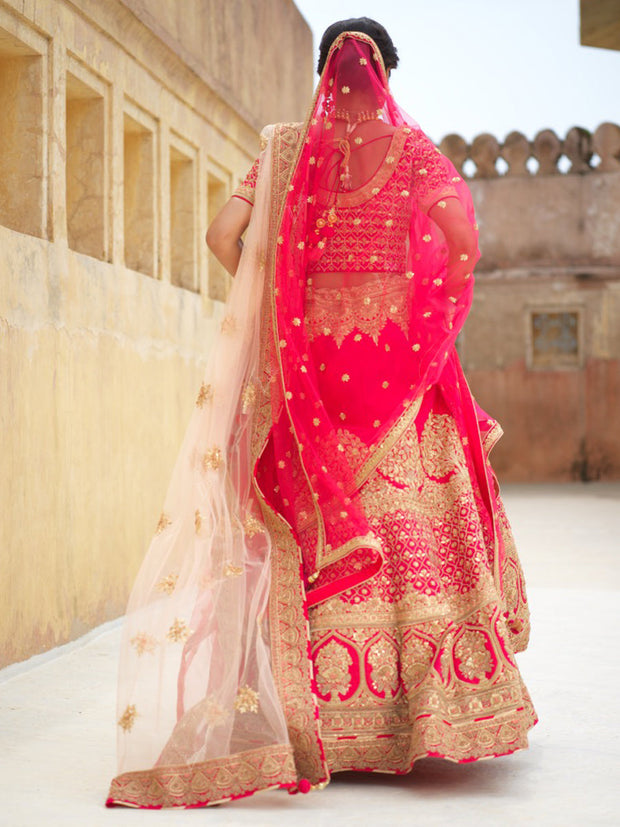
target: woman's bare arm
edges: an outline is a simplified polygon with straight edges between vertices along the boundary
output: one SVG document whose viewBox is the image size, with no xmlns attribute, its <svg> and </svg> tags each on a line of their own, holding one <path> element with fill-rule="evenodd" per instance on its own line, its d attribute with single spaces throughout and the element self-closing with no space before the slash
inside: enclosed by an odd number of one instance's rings
<svg viewBox="0 0 620 827">
<path fill-rule="evenodd" d="M 250 221 L 253 207 L 245 200 L 232 196 L 213 220 L 208 228 L 206 235 L 206 242 L 209 248 L 230 274 L 234 276 L 238 266 L 243 246 L 241 238 Z"/>
<path fill-rule="evenodd" d="M 445 236 L 449 251 L 448 268 L 448 277 L 455 289 L 462 288 L 467 277 L 471 272 L 479 256 L 476 234 L 471 224 L 464 207 L 456 197 L 446 197 L 432 206 L 428 213 L 429 217 L 439 226 Z"/>
</svg>

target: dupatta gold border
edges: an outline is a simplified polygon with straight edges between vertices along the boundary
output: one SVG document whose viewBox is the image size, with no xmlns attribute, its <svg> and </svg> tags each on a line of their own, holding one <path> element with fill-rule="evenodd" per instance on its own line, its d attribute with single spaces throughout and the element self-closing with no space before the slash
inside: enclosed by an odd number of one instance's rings
<svg viewBox="0 0 620 827">
<path fill-rule="evenodd" d="M 312 690 L 313 676 L 309 653 L 310 635 L 302 573 L 302 559 L 291 526 L 267 503 L 253 473 L 253 485 L 273 547 L 271 559 L 271 579 L 269 603 L 269 623 L 273 677 L 283 709 L 294 757 L 297 779 L 305 778 L 313 785 L 324 784 L 329 778 L 320 733 L 320 724 L 317 699 Z M 265 277 L 262 311 L 264 320 L 272 319 L 273 279 L 277 232 L 281 217 L 281 207 L 299 147 L 301 124 L 277 124 L 272 131 L 272 188 L 269 226 L 268 265 Z M 261 367 L 262 389 L 252 437 L 252 456 L 254 469 L 266 445 L 271 423 L 271 385 L 268 369 L 270 347 L 276 351 L 273 328 L 266 322 L 261 337 Z"/>
<path fill-rule="evenodd" d="M 123 773 L 112 780 L 106 807 L 122 806 L 147 809 L 176 808 L 194 808 L 207 806 L 244 797 L 258 791 L 296 786 L 296 774 L 292 751 L 289 745 L 281 744 L 248 751 L 195 764 L 158 767 L 149 770 Z"/>
</svg>

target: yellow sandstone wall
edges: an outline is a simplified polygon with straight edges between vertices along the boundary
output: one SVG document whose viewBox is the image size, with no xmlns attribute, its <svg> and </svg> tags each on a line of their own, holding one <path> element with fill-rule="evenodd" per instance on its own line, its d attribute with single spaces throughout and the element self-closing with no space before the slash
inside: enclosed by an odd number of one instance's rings
<svg viewBox="0 0 620 827">
<path fill-rule="evenodd" d="M 208 220 L 244 175 L 257 151 L 257 132 L 264 123 L 302 118 L 312 89 L 312 40 L 308 27 L 290 0 L 183 0 L 47 0 L 0 0 L 0 406 L 0 572 L 0 667 L 66 641 L 123 612 L 128 591 L 157 521 L 166 487 L 200 381 L 205 360 L 228 287 L 228 278 L 208 255 L 203 239 Z M 292 53 L 297 60 L 275 75 Z"/>
</svg>

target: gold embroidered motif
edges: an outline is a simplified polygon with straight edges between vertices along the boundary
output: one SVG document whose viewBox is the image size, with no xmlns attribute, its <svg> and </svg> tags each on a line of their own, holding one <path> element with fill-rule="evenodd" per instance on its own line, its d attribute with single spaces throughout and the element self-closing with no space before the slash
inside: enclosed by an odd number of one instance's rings
<svg viewBox="0 0 620 827">
<path fill-rule="evenodd" d="M 126 732 L 130 732 L 133 727 L 135 720 L 137 716 L 136 706 L 133 704 L 127 706 L 122 716 L 118 721 L 118 725 Z"/>
<path fill-rule="evenodd" d="M 203 382 L 201 385 L 200 390 L 198 396 L 196 400 L 196 406 L 202 408 L 212 399 L 213 395 L 213 389 L 211 385 Z"/>
<path fill-rule="evenodd" d="M 306 303 L 306 327 L 310 341 L 321 335 L 331 335 L 339 348 L 347 336 L 354 331 L 370 336 L 375 344 L 389 320 L 394 323 L 407 334 L 409 322 L 406 290 L 398 280 L 385 277 L 359 285 L 337 288 L 314 288 L 308 292 Z"/>
<path fill-rule="evenodd" d="M 235 577 L 243 575 L 244 569 L 240 566 L 236 566 L 231 563 L 226 563 L 223 569 L 223 577 Z"/>
<path fill-rule="evenodd" d="M 245 387 L 242 393 L 242 412 L 246 414 L 253 408 L 256 402 L 257 392 L 256 386 L 250 381 Z"/>
<path fill-rule="evenodd" d="M 427 420 L 423 430 L 421 452 L 426 473 L 431 477 L 440 478 L 444 477 L 455 469 L 466 469 L 466 462 L 461 441 L 454 420 L 450 415 L 438 414 L 432 414 Z"/>
<path fill-rule="evenodd" d="M 429 669 L 435 650 L 433 646 L 428 642 L 418 637 L 414 634 L 408 634 L 403 637 L 403 662 L 402 669 L 409 691 L 418 687 L 425 677 Z"/>
<path fill-rule="evenodd" d="M 156 585 L 156 589 L 169 595 L 173 593 L 177 583 L 178 579 L 178 574 L 171 573 L 162 578 Z"/>
<path fill-rule="evenodd" d="M 162 512 L 159 519 L 156 529 L 156 534 L 160 534 L 171 524 L 171 520 L 169 518 L 166 514 Z"/>
<path fill-rule="evenodd" d="M 245 532 L 248 537 L 252 537 L 257 534 L 265 531 L 264 526 L 262 522 L 254 516 L 252 514 L 248 514 L 245 519 L 243 526 Z"/>
<path fill-rule="evenodd" d="M 485 642 L 485 636 L 480 632 L 473 630 L 466 630 L 455 644 L 454 653 L 459 662 L 459 672 L 468 680 L 477 682 L 483 677 L 487 677 L 492 667 L 492 658 Z"/>
<path fill-rule="evenodd" d="M 175 643 L 184 642 L 189 638 L 192 633 L 184 620 L 176 618 L 169 629 L 166 636 L 168 640 Z"/>
<path fill-rule="evenodd" d="M 203 456 L 202 463 L 204 470 L 216 470 L 220 468 L 222 464 L 222 453 L 220 449 L 215 447 L 205 452 Z"/>
<path fill-rule="evenodd" d="M 202 516 L 199 509 L 195 509 L 194 525 L 196 534 L 199 534 L 201 528 L 202 522 Z"/>
<path fill-rule="evenodd" d="M 368 660 L 372 667 L 372 671 L 371 684 L 377 692 L 394 695 L 398 691 L 399 676 L 398 653 L 394 645 L 384 637 L 380 641 L 372 645 L 368 654 Z"/>
<path fill-rule="evenodd" d="M 158 643 L 156 638 L 144 632 L 140 632 L 130 639 L 131 644 L 136 649 L 136 653 L 140 656 L 146 653 L 153 653 Z"/>
<path fill-rule="evenodd" d="M 349 670 L 353 662 L 352 658 L 346 648 L 335 640 L 331 640 L 324 646 L 320 648 L 315 658 L 316 680 L 319 691 L 325 697 L 333 697 L 337 693 L 341 695 L 346 694 L 350 686 L 351 678 Z"/>
<path fill-rule="evenodd" d="M 258 712 L 259 704 L 259 693 L 247 685 L 239 688 L 234 704 L 234 708 L 242 714 L 249 712 Z"/>
</svg>

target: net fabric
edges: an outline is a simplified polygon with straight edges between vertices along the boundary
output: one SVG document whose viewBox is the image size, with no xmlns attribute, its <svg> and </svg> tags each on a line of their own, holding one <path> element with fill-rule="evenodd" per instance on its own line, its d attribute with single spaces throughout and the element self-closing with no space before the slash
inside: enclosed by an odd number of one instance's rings
<svg viewBox="0 0 620 827">
<path fill-rule="evenodd" d="M 154 786 L 163 790 L 154 807 L 208 803 L 213 791 L 206 782 L 203 794 L 165 782 L 167 767 L 206 766 L 202 778 L 209 778 L 208 763 L 266 748 L 276 750 L 279 763 L 272 759 L 273 784 L 294 784 L 295 778 L 286 725 L 271 674 L 267 609 L 271 541 L 262 524 L 251 486 L 250 439 L 258 381 L 260 316 L 267 253 L 271 150 L 268 145 L 262 156 L 255 194 L 257 206 L 221 328 L 211 351 L 202 386 L 170 482 L 159 524 L 139 573 L 129 601 L 121 651 L 118 709 L 119 777 L 113 781 L 109 802 L 126 801 L 126 789 L 132 785 L 132 772 L 151 770 Z M 270 778 L 261 776 L 255 785 L 270 786 Z"/>
<path fill-rule="evenodd" d="M 419 403 L 426 388 L 439 381 L 448 362 L 455 359 L 454 343 L 471 304 L 474 265 L 479 254 L 449 248 L 440 226 L 454 226 L 453 236 L 476 235 L 471 195 L 458 173 L 392 98 L 380 53 L 369 36 L 346 32 L 333 43 L 310 112 L 302 130 L 297 158 L 281 214 L 274 260 L 272 319 L 275 345 L 273 373 L 278 376 L 279 392 L 273 395 L 272 430 L 256 474 L 265 498 L 290 524 L 302 550 L 309 606 L 372 576 L 382 565 L 381 543 L 371 530 L 359 497 L 359 453 L 370 457 Z M 335 301 L 353 321 L 334 346 L 330 325 L 321 336 L 316 306 Z M 357 452 L 349 450 L 351 435 L 363 445 Z M 346 397 L 349 411 L 341 409 Z"/>
</svg>

